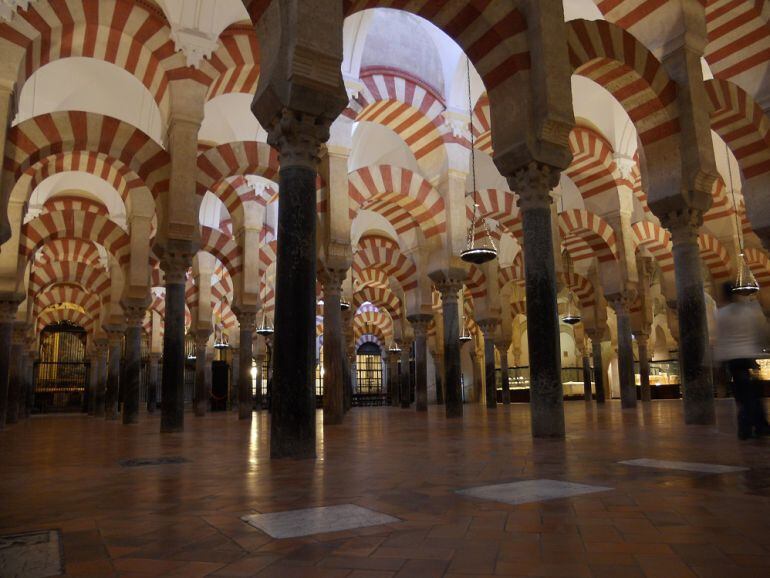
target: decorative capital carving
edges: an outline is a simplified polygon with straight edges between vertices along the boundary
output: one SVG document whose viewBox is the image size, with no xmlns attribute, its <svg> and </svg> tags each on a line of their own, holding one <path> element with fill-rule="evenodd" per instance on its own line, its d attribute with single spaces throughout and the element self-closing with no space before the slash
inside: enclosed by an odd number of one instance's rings
<svg viewBox="0 0 770 578">
<path fill-rule="evenodd" d="M 268 143 L 279 151 L 280 167 L 299 166 L 305 167 L 315 171 L 320 160 L 320 145 L 329 139 L 330 120 L 325 117 L 312 115 L 284 108 L 279 116 L 275 118 L 268 131 Z"/>
<path fill-rule="evenodd" d="M 415 337 L 424 337 L 427 333 L 428 326 L 432 320 L 432 315 L 428 314 L 415 314 L 406 316 L 414 331 Z"/>
<path fill-rule="evenodd" d="M 182 250 L 165 250 L 160 260 L 160 266 L 164 273 L 166 284 L 181 284 L 185 283 L 187 270 L 191 267 L 194 254 L 190 251 Z"/>
<path fill-rule="evenodd" d="M 235 305 L 232 309 L 239 323 L 241 332 L 246 331 L 253 333 L 256 328 L 256 320 L 257 308 L 253 306 L 243 305 Z"/>
<path fill-rule="evenodd" d="M 448 277 L 446 277 L 440 280 L 434 281 L 434 283 L 441 296 L 443 303 L 457 303 L 458 299 L 458 293 L 462 287 L 463 283 L 463 279 Z"/>
<path fill-rule="evenodd" d="M 107 335 L 107 339 L 106 342 L 110 348 L 121 345 L 124 334 L 124 328 L 117 326 L 110 326 L 109 328 L 105 327 L 104 329 Z"/>
<path fill-rule="evenodd" d="M 324 294 L 337 294 L 341 293 L 343 283 L 347 276 L 347 269 L 336 269 L 324 267 L 318 271 L 318 279 L 322 285 Z"/>
<path fill-rule="evenodd" d="M 205 348 L 208 342 L 210 335 L 210 331 L 195 331 L 194 336 L 195 344 L 196 348 Z"/>
<path fill-rule="evenodd" d="M 613 308 L 617 315 L 623 314 L 628 315 L 630 312 L 631 307 L 636 298 L 636 292 L 630 290 L 606 296 L 608 302 Z"/>
<path fill-rule="evenodd" d="M 695 243 L 699 234 L 699 230 L 703 223 L 703 212 L 697 208 L 688 207 L 671 211 L 661 216 L 661 222 L 666 229 L 671 233 L 672 243 L 675 245 L 682 243 Z"/>
<path fill-rule="evenodd" d="M 513 176 L 508 179 L 511 187 L 518 196 L 518 206 L 523 211 L 539 208 L 548 208 L 552 202 L 550 191 L 558 184 L 560 173 L 557 169 L 532 161 L 526 166 L 515 172 Z"/>
<path fill-rule="evenodd" d="M 495 346 L 501 354 L 506 354 L 511 345 L 511 341 L 504 339 L 499 339 L 494 342 Z"/>
<path fill-rule="evenodd" d="M 128 327 L 141 327 L 144 321 L 148 305 L 149 305 L 149 300 L 143 300 L 139 301 L 133 300 L 125 300 L 121 302 L 126 319 L 126 323 Z"/>
<path fill-rule="evenodd" d="M 648 344 L 649 338 L 649 334 L 643 331 L 638 332 L 634 332 L 633 335 L 639 347 L 646 347 Z"/>
<path fill-rule="evenodd" d="M 499 319 L 489 318 L 488 319 L 478 320 L 477 324 L 481 330 L 484 336 L 485 340 L 491 338 L 499 323 Z"/>
<path fill-rule="evenodd" d="M 16 319 L 19 306 L 24 299 L 24 297 L 18 294 L 8 294 L 0 296 L 0 323 L 13 323 Z"/>
</svg>

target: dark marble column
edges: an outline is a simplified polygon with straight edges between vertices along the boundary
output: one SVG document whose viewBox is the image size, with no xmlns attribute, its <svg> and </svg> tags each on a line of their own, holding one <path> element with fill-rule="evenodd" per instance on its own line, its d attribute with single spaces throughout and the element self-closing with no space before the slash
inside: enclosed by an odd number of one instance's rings
<svg viewBox="0 0 770 578">
<path fill-rule="evenodd" d="M 146 312 L 146 303 L 124 304 L 124 310 L 126 314 L 125 347 L 124 396 L 122 422 L 126 424 L 139 423 L 139 414 L 141 379 L 141 345 L 143 329 L 142 325 Z"/>
<path fill-rule="evenodd" d="M 147 411 L 150 413 L 154 413 L 156 409 L 159 374 L 159 364 L 161 357 L 161 353 L 150 353 L 149 360 L 149 373 L 147 399 Z"/>
<path fill-rule="evenodd" d="M 354 339 L 354 331 L 353 326 L 354 312 L 352 307 L 342 313 L 343 333 L 343 407 L 345 412 L 349 411 L 352 406 L 352 400 L 354 375 L 352 364 L 356 355 Z"/>
<path fill-rule="evenodd" d="M 650 374 L 650 369 L 648 347 L 648 334 L 640 332 L 635 334 L 638 351 L 640 371 L 640 379 L 641 399 L 644 403 L 651 401 Z"/>
<path fill-rule="evenodd" d="M 434 354 L 435 376 L 436 387 L 435 396 L 435 400 L 438 405 L 444 405 L 444 384 L 443 373 L 444 369 L 443 350 L 443 344 L 437 344 L 436 347 L 441 349 Z"/>
<path fill-rule="evenodd" d="M 101 339 L 96 342 L 98 357 L 98 375 L 94 399 L 94 417 L 105 417 L 106 410 L 105 406 L 106 390 L 108 382 L 111 381 L 111 377 L 108 373 L 107 363 L 109 344 L 107 339 Z M 118 354 L 115 364 L 118 369 L 114 375 L 115 383 L 119 383 L 119 360 L 120 356 Z"/>
<path fill-rule="evenodd" d="M 501 341 L 496 343 L 497 348 L 500 356 L 501 364 L 501 377 L 502 399 L 502 403 L 506 405 L 510 404 L 511 400 L 509 375 L 508 356 L 508 350 L 510 346 L 510 342 L 505 341 Z"/>
<path fill-rule="evenodd" d="M 559 173 L 549 167 L 532 162 L 509 179 L 510 186 L 519 196 L 518 203 L 522 219 L 526 298 L 527 324 L 530 329 L 527 333 L 530 368 L 530 394 L 531 428 L 533 437 L 563 437 L 565 433 L 563 402 L 563 388 L 561 377 L 560 340 L 551 216 L 551 201 L 550 190 L 558 183 Z"/>
<path fill-rule="evenodd" d="M 428 400 L 427 387 L 427 334 L 428 326 L 432 320 L 432 316 L 428 314 L 417 314 L 407 317 L 414 331 L 415 339 L 415 400 L 416 410 L 422 412 L 427 411 Z"/>
<path fill-rule="evenodd" d="M 412 345 L 413 341 L 407 340 L 405 339 L 402 346 L 401 357 L 400 388 L 399 401 L 400 399 L 400 407 L 404 409 L 411 407 L 411 365 L 410 360 Z"/>
<path fill-rule="evenodd" d="M 348 270 L 325 269 L 318 274 L 323 287 L 324 304 L 323 309 L 323 361 L 324 371 L 323 382 L 324 386 L 323 403 L 323 423 L 327 425 L 336 425 L 342 423 L 345 411 L 344 404 L 344 392 L 343 357 L 345 353 L 342 326 L 342 312 L 340 308 L 342 285 Z"/>
<path fill-rule="evenodd" d="M 9 383 L 12 360 L 11 351 L 13 335 L 13 326 L 21 299 L 0 297 L 0 430 L 5 427 L 8 411 Z"/>
<path fill-rule="evenodd" d="M 238 405 L 239 420 L 251 419 L 254 410 L 253 393 L 253 385 L 251 373 L 253 354 L 253 337 L 256 326 L 256 309 L 241 306 L 236 312 L 240 326 L 239 341 Z"/>
<path fill-rule="evenodd" d="M 27 363 L 25 367 L 25 379 L 27 384 L 25 404 L 26 408 L 25 412 L 26 417 L 30 417 L 34 406 L 35 373 L 36 350 L 30 349 L 26 358 Z"/>
<path fill-rule="evenodd" d="M 388 351 L 388 391 L 390 398 L 390 405 L 396 407 L 400 404 L 398 364 L 400 352 L 392 351 Z"/>
<path fill-rule="evenodd" d="M 206 366 L 207 362 L 206 355 L 206 347 L 209 337 L 209 332 L 195 334 L 195 349 L 196 353 L 195 374 L 195 387 L 193 405 L 194 415 L 198 417 L 206 416 L 210 394 L 207 388 L 206 375 Z"/>
<path fill-rule="evenodd" d="M 630 320 L 630 309 L 633 298 L 629 295 L 613 297 L 610 302 L 616 314 L 617 326 L 618 368 L 621 398 L 621 408 L 628 409 L 636 407 L 636 393 L 631 325 Z"/>
<path fill-rule="evenodd" d="M 498 319 L 486 319 L 477 322 L 484 336 L 484 369 L 485 387 L 486 407 L 489 409 L 497 409 L 495 358 L 494 333 L 499 323 Z"/>
<path fill-rule="evenodd" d="M 29 418 L 27 401 L 28 397 L 29 383 L 27 378 L 29 361 L 26 342 L 24 342 L 21 353 L 20 364 L 20 389 L 19 412 L 19 419 L 24 419 Z"/>
<path fill-rule="evenodd" d="M 96 392 L 99 382 L 99 354 L 98 347 L 95 343 L 89 359 L 90 363 L 90 368 L 87 388 L 88 390 L 85 410 L 89 416 L 93 416 L 94 414 Z"/>
<path fill-rule="evenodd" d="M 254 356 L 256 364 L 256 390 L 254 396 L 254 402 L 258 411 L 262 409 L 263 401 L 262 391 L 263 375 L 263 370 L 265 355 L 262 353 L 258 353 Z"/>
<path fill-rule="evenodd" d="M 19 416 L 20 406 L 22 402 L 22 368 L 21 363 L 22 352 L 24 348 L 24 331 L 22 327 L 15 327 L 13 333 L 11 351 L 11 364 L 9 374 L 8 407 L 6 421 L 7 424 L 14 424 L 18 422 Z"/>
<path fill-rule="evenodd" d="M 462 417 L 463 413 L 460 355 L 458 301 L 458 293 L 462 285 L 461 278 L 446 278 L 434 281 L 442 297 L 443 329 L 445 413 L 447 418 Z"/>
<path fill-rule="evenodd" d="M 594 382 L 596 401 L 599 405 L 605 403 L 604 378 L 604 373 L 602 357 L 602 351 L 601 340 L 602 334 L 598 331 L 594 331 L 589 334 L 592 343 L 593 365 Z"/>
<path fill-rule="evenodd" d="M 584 401 L 588 402 L 592 402 L 592 382 L 591 375 L 590 356 L 587 349 L 583 353 L 582 359 L 583 361 L 583 371 L 584 393 Z"/>
<path fill-rule="evenodd" d="M 238 348 L 231 351 L 231 373 L 230 396 L 230 409 L 234 411 L 238 410 L 239 406 L 238 396 L 240 373 L 240 355 L 239 348 Z"/>
<path fill-rule="evenodd" d="M 185 347 L 185 286 L 186 274 L 192 261 L 192 252 L 188 243 L 178 242 L 179 247 L 173 246 L 166 248 L 161 259 L 161 267 L 165 276 L 165 308 L 162 375 L 161 426 L 161 433 L 180 432 L 184 430 L 184 385 Z"/>
<path fill-rule="evenodd" d="M 104 397 L 104 415 L 107 420 L 116 420 L 118 416 L 118 395 L 119 387 L 126 385 L 120 383 L 120 360 L 122 353 L 122 342 L 124 330 L 115 328 L 107 331 L 108 337 L 108 375 L 105 388 Z"/>
<path fill-rule="evenodd" d="M 685 209 L 664 215 L 661 219 L 664 226 L 670 231 L 672 240 L 676 282 L 682 391 L 685 419 L 686 424 L 710 425 L 716 423 L 712 372 L 709 351 L 709 340 L 700 252 L 697 240 L 700 227 L 703 221 L 702 213 L 694 209 Z"/>
</svg>

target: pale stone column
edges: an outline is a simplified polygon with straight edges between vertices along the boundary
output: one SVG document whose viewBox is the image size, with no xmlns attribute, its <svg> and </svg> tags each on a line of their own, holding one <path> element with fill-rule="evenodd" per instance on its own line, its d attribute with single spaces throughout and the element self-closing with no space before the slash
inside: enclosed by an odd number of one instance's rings
<svg viewBox="0 0 770 578">
<path fill-rule="evenodd" d="M 415 337 L 415 400 L 416 410 L 420 412 L 427 411 L 428 398 L 427 385 L 427 334 L 428 326 L 433 317 L 428 314 L 415 314 L 407 317 L 413 329 Z"/>
<path fill-rule="evenodd" d="M 122 353 L 122 349 L 123 329 L 113 328 L 108 328 L 107 332 L 108 354 L 109 358 L 108 367 L 108 376 L 106 382 L 104 394 L 104 415 L 107 420 L 116 420 L 118 416 L 118 395 L 120 384 L 120 360 Z"/>
<path fill-rule="evenodd" d="M 340 305 L 341 299 L 342 284 L 346 277 L 347 270 L 325 269 L 320 272 L 320 278 L 323 288 L 324 303 L 323 310 L 323 361 L 324 369 L 323 424 L 336 425 L 342 423 L 345 411 L 344 406 L 344 377 L 343 372 L 344 340 L 342 328 L 342 314 Z"/>
<path fill-rule="evenodd" d="M 498 319 L 484 319 L 477 322 L 484 336 L 484 365 L 486 408 L 495 410 L 497 406 L 496 391 L 495 353 L 494 338 L 494 333 L 499 323 Z"/>
<path fill-rule="evenodd" d="M 146 311 L 147 301 L 132 302 L 122 304 L 126 315 L 125 344 L 125 369 L 124 373 L 125 383 L 123 388 L 125 393 L 124 398 L 122 420 L 123 424 L 130 424 L 137 423 L 139 419 L 139 414 L 141 379 L 141 344 L 143 327 L 142 326 Z"/>
<path fill-rule="evenodd" d="M 686 424 L 709 425 L 715 423 L 715 407 L 707 322 L 700 252 L 697 241 L 699 228 L 702 223 L 702 213 L 694 209 L 685 209 L 667 214 L 662 220 L 665 227 L 670 231 L 672 240 L 676 280 L 682 391 Z"/>
<path fill-rule="evenodd" d="M 150 369 L 149 370 L 149 379 L 147 397 L 147 411 L 150 413 L 154 413 L 156 409 L 157 401 L 158 380 L 159 378 L 158 372 L 161 355 L 160 353 L 152 352 L 149 358 Z"/>
<path fill-rule="evenodd" d="M 651 401 L 650 373 L 650 369 L 648 347 L 648 333 L 640 332 L 635 334 L 638 351 L 640 368 L 640 376 L 641 398 L 642 402 L 647 402 Z"/>
<path fill-rule="evenodd" d="M 198 417 L 206 416 L 210 393 L 207 389 L 206 370 L 207 361 L 206 356 L 206 347 L 211 333 L 203 331 L 198 331 L 195 336 L 195 349 L 196 353 L 195 376 L 195 387 L 193 403 L 194 415 Z"/>
<path fill-rule="evenodd" d="M 499 341 L 495 343 L 499 353 L 501 362 L 501 376 L 502 398 L 502 403 L 507 406 L 511 401 L 510 390 L 509 372 L 508 359 L 508 350 L 510 346 L 510 341 Z"/>
<path fill-rule="evenodd" d="M 256 326 L 256 308 L 248 307 L 243 307 L 235 311 L 240 325 L 239 340 L 238 402 L 239 414 L 239 420 L 251 419 L 254 409 L 251 372 L 253 353 L 253 337 Z"/>
<path fill-rule="evenodd" d="M 8 411 L 10 375 L 12 357 L 11 353 L 14 325 L 19 305 L 23 299 L 16 296 L 0 296 L 0 430 L 5 427 Z"/>
<path fill-rule="evenodd" d="M 636 407 L 636 388 L 635 384 L 633 351 L 630 312 L 630 308 L 633 301 L 633 296 L 628 294 L 612 296 L 608 299 L 616 314 L 617 324 L 618 365 L 621 399 L 621 408 L 630 409 Z"/>
<path fill-rule="evenodd" d="M 551 223 L 551 201 L 550 190 L 558 183 L 559 173 L 547 166 L 532 161 L 527 168 L 521 169 L 508 179 L 513 191 L 518 192 L 518 204 L 521 212 L 525 269 L 527 324 L 538 331 L 527 331 L 529 349 L 531 425 L 533 437 L 563 437 L 565 433 L 558 320 L 557 291 Z"/>
<path fill-rule="evenodd" d="M 107 368 L 109 343 L 107 338 L 96 340 L 95 344 L 97 355 L 97 377 L 96 386 L 94 394 L 94 417 L 105 417 L 105 398 L 108 379 L 108 366 Z M 116 362 L 118 368 L 117 375 L 119 375 L 119 355 Z M 116 377 L 116 380 L 120 378 Z"/>
<path fill-rule="evenodd" d="M 352 365 L 354 362 L 356 353 L 355 348 L 353 323 L 354 313 L 351 308 L 342 313 L 343 323 L 343 402 L 344 412 L 351 410 L 352 402 L 354 372 Z"/>
<path fill-rule="evenodd" d="M 401 353 L 400 389 L 399 399 L 401 409 L 408 409 L 411 405 L 411 389 L 410 385 L 411 381 L 411 373 L 410 354 L 413 341 L 404 338 Z"/>
<path fill-rule="evenodd" d="M 17 323 L 13 330 L 11 350 L 11 363 L 9 373 L 9 383 L 7 408 L 6 424 L 14 424 L 18 422 L 20 410 L 20 406 L 22 402 L 22 354 L 25 347 L 24 336 L 25 330 L 22 323 Z"/>
<path fill-rule="evenodd" d="M 443 327 L 444 345 L 443 343 L 444 373 L 445 410 L 446 418 L 463 417 L 463 403 L 461 377 L 459 330 L 458 293 L 462 286 L 462 279 L 448 277 L 443 279 L 434 281 L 442 299 Z"/>
</svg>

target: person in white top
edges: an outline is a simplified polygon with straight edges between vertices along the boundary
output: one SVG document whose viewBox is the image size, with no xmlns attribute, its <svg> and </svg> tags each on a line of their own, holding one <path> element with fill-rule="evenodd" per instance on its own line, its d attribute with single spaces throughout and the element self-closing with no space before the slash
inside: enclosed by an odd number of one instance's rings
<svg viewBox="0 0 770 578">
<path fill-rule="evenodd" d="M 715 359 L 724 363 L 731 378 L 737 407 L 738 435 L 739 439 L 747 439 L 753 436 L 769 435 L 770 429 L 766 418 L 760 389 L 762 384 L 752 377 L 752 371 L 758 368 L 756 359 L 767 356 L 766 350 L 769 340 L 768 323 L 757 301 L 751 298 L 736 295 L 731 284 L 727 282 L 723 288 L 728 304 L 720 308 L 717 313 L 717 321 Z"/>
</svg>

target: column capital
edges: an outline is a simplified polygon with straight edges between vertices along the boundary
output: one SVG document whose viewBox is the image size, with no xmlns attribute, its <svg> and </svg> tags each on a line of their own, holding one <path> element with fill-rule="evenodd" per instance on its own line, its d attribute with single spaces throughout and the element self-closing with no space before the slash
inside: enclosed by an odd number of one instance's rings
<svg viewBox="0 0 770 578">
<path fill-rule="evenodd" d="M 531 160 L 528 165 L 517 170 L 513 175 L 508 178 L 509 184 L 518 197 L 518 206 L 523 211 L 530 209 L 550 207 L 552 200 L 550 192 L 559 182 L 560 173 L 558 169 Z"/>
<path fill-rule="evenodd" d="M 233 306 L 232 310 L 236 317 L 239 323 L 241 331 L 250 331 L 252 334 L 256 328 L 256 320 L 257 308 L 252 306 L 246 306 L 242 305 L 240 306 Z"/>
<path fill-rule="evenodd" d="M 663 226 L 670 231 L 673 245 L 690 242 L 694 243 L 697 241 L 699 230 L 703 223 L 703 211 L 697 208 L 685 207 L 686 208 L 677 209 L 661 215 L 660 219 Z"/>
<path fill-rule="evenodd" d="M 193 333 L 196 348 L 206 347 L 211 333 L 210 331 L 197 331 Z"/>
<path fill-rule="evenodd" d="M 649 339 L 649 334 L 645 332 L 642 331 L 638 332 L 633 332 L 633 335 L 638 345 L 642 347 L 646 347 L 648 343 Z"/>
<path fill-rule="evenodd" d="M 126 323 L 128 327 L 141 327 L 144 321 L 148 305 L 149 305 L 148 300 L 125 300 L 121 303 L 126 319 Z"/>
<path fill-rule="evenodd" d="M 607 301 L 612 307 L 616 314 L 629 314 L 631 307 L 637 296 L 635 291 L 628 290 L 606 296 Z"/>
<path fill-rule="evenodd" d="M 511 340 L 502 339 L 498 339 L 494 341 L 494 345 L 498 350 L 502 354 L 506 354 L 511 345 Z"/>
<path fill-rule="evenodd" d="M 181 284 L 185 283 L 187 270 L 191 267 L 194 254 L 190 251 L 182 251 L 166 250 L 160 260 L 160 268 L 163 270 L 166 284 Z"/>
<path fill-rule="evenodd" d="M 117 345 L 121 344 L 125 329 L 124 327 L 120 326 L 111 326 L 107 327 L 104 327 L 107 337 L 106 342 L 110 348 Z"/>
<path fill-rule="evenodd" d="M 414 314 L 407 316 L 407 319 L 410 323 L 414 331 L 416 337 L 422 337 L 426 335 L 428 326 L 432 320 L 432 315 L 428 314 Z"/>
<path fill-rule="evenodd" d="M 603 329 L 591 329 L 585 331 L 585 335 L 591 339 L 592 344 L 601 343 L 603 340 L 605 332 Z"/>
<path fill-rule="evenodd" d="M 109 342 L 107 338 L 99 338 L 94 340 L 94 349 L 96 353 L 99 357 L 106 355 L 109 347 Z"/>
<path fill-rule="evenodd" d="M 279 151 L 279 161 L 282 168 L 293 166 L 305 167 L 315 171 L 320 160 L 320 145 L 329 139 L 330 119 L 324 116 L 318 116 L 285 108 L 274 120 L 268 130 L 268 143 Z"/>
<path fill-rule="evenodd" d="M 485 340 L 493 338 L 493 334 L 499 324 L 499 320 L 495 318 L 486 318 L 488 319 L 477 320 L 476 322 L 482 332 L 484 336 Z"/>
<path fill-rule="evenodd" d="M 324 267 L 318 270 L 318 280 L 322 285 L 324 294 L 329 293 L 341 293 L 343 283 L 347 276 L 348 269 L 337 269 Z"/>
<path fill-rule="evenodd" d="M 4 294 L 0 295 L 0 323 L 11 323 L 15 321 L 19 306 L 23 301 L 25 297 L 21 294 L 17 294 Z"/>
</svg>

